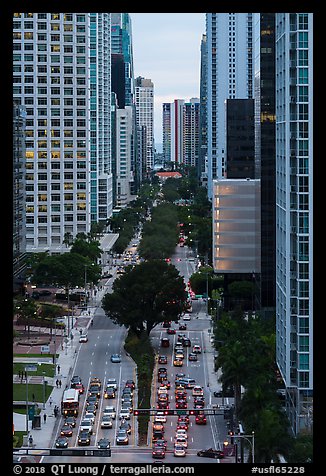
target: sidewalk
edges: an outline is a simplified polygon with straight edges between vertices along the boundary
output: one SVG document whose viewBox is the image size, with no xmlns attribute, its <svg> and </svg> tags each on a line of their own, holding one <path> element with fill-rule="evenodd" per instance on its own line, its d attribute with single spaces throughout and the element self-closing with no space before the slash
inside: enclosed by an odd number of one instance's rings
<svg viewBox="0 0 326 476">
<path fill-rule="evenodd" d="M 56 342 L 56 351 L 59 356 L 56 361 L 56 375 L 52 378 L 47 378 L 49 385 L 53 385 L 53 389 L 48 399 L 45 403 L 45 409 L 43 409 L 43 403 L 39 403 L 39 407 L 42 408 L 40 415 L 41 417 L 41 428 L 37 429 L 32 429 L 32 422 L 28 421 L 29 429 L 29 433 L 33 438 L 33 448 L 47 448 L 53 445 L 55 436 L 59 422 L 59 418 L 54 417 L 54 406 L 56 405 L 60 408 L 61 401 L 63 393 L 67 386 L 69 387 L 73 368 L 77 354 L 77 348 L 79 341 L 80 329 L 88 329 L 95 312 L 106 290 L 106 286 L 103 285 L 98 289 L 95 297 L 90 301 L 88 309 L 91 312 L 82 311 L 79 317 L 75 319 L 74 326 L 72 331 L 74 338 L 65 343 L 57 335 Z M 26 431 L 26 416 L 18 413 L 13 413 L 13 421 L 16 431 Z M 32 362 L 48 360 L 50 357 L 45 356 L 39 359 L 23 357 L 24 361 L 30 360 Z M 33 383 L 41 383 L 37 381 L 43 377 L 29 376 L 28 382 Z M 36 353 L 40 352 L 39 346 L 33 346 L 30 353 Z M 20 380 L 18 375 L 13 375 L 13 382 L 19 383 Z M 62 383 L 61 387 L 57 387 L 55 383 L 58 378 Z M 18 357 L 14 357 L 15 362 L 22 359 Z M 44 422 L 44 416 L 46 413 L 46 422 Z M 58 373 L 58 366 L 60 366 L 60 373 Z M 52 340 L 51 345 L 55 345 Z M 27 447 L 22 445 L 22 449 Z"/>
</svg>

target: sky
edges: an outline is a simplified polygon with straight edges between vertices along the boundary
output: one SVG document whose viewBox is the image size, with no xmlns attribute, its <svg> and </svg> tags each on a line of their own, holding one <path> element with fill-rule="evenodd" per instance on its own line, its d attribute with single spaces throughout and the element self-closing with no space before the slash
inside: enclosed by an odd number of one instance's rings
<svg viewBox="0 0 326 476">
<path fill-rule="evenodd" d="M 135 77 L 141 76 L 152 80 L 154 87 L 154 137 L 155 143 L 162 143 L 162 103 L 171 102 L 175 99 L 183 99 L 188 100 L 192 97 L 200 97 L 200 47 L 202 36 L 205 32 L 205 13 L 130 13 L 132 24 L 133 56 L 134 60 L 134 73 Z"/>
</svg>

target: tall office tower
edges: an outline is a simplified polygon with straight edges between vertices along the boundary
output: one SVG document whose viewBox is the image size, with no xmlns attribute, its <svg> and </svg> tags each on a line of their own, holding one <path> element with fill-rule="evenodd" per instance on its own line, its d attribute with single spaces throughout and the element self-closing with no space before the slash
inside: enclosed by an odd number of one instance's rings
<svg viewBox="0 0 326 476">
<path fill-rule="evenodd" d="M 122 54 L 118 53 L 111 53 L 111 88 L 113 92 L 117 94 L 117 104 L 119 108 L 124 108 L 126 104 L 126 96 L 125 73 L 125 67 L 124 58 Z"/>
<path fill-rule="evenodd" d="M 183 128 L 184 132 L 183 137 L 183 161 L 185 163 L 183 164 L 198 168 L 199 154 L 199 126 L 200 106 L 200 102 L 199 98 L 191 98 L 189 102 L 185 102 L 184 107 L 184 115 Z"/>
<path fill-rule="evenodd" d="M 185 100 L 181 99 L 175 99 L 171 106 L 171 161 L 177 164 L 183 163 L 184 159 L 184 108 Z"/>
<path fill-rule="evenodd" d="M 117 134 L 117 119 L 118 101 L 117 94 L 113 91 L 111 91 L 111 159 L 112 181 L 112 198 L 113 214 L 117 205 L 117 137 L 116 132 Z"/>
<path fill-rule="evenodd" d="M 275 22 L 276 28 L 276 354 L 277 364 L 285 383 L 286 391 L 286 407 L 294 434 L 298 434 L 302 430 L 312 431 L 313 399 L 313 13 L 277 13 Z"/>
<path fill-rule="evenodd" d="M 208 62 L 207 39 L 206 34 L 203 34 L 201 44 L 201 53 L 200 76 L 200 108 L 199 131 L 199 158 L 198 165 L 197 174 L 199 178 L 203 178 L 203 174 L 205 174 L 205 161 L 207 157 L 207 81 L 208 77 L 207 76 L 208 72 L 207 70 Z"/>
<path fill-rule="evenodd" d="M 122 55 L 123 60 L 120 58 L 119 62 L 115 62 L 115 66 L 112 67 L 112 73 L 117 80 L 113 85 L 111 89 L 118 93 L 118 100 L 119 107 L 132 106 L 132 122 L 133 124 L 132 131 L 131 158 L 130 156 L 133 179 L 130 183 L 131 193 L 135 194 L 139 188 L 141 179 L 141 175 L 138 168 L 139 159 L 137 156 L 137 121 L 135 101 L 135 84 L 133 60 L 132 25 L 131 19 L 129 13 L 111 13 L 111 36 L 112 60 L 116 61 L 115 55 Z M 122 60 L 124 70 L 124 81 L 121 76 L 122 70 L 115 72 L 116 67 L 122 68 Z M 120 96 L 122 99 L 122 89 L 124 101 L 119 100 Z"/>
<path fill-rule="evenodd" d="M 226 99 L 226 106 L 226 177 L 230 179 L 236 179 L 255 178 L 255 146 L 254 123 L 254 99 Z"/>
<path fill-rule="evenodd" d="M 151 80 L 138 76 L 135 81 L 136 105 L 137 123 L 138 127 L 146 126 L 146 164 L 145 166 L 146 174 L 153 169 L 154 161 L 154 86 Z"/>
<path fill-rule="evenodd" d="M 63 241 L 66 233 L 74 237 L 81 232 L 89 232 L 92 223 L 106 220 L 112 213 L 111 135 L 110 116 L 111 103 L 110 13 L 15 13 L 13 20 L 13 94 L 15 103 L 26 106 L 26 252 L 48 251 L 52 253 L 66 251 Z"/>
<path fill-rule="evenodd" d="M 212 200 L 212 191 L 213 179 L 225 177 L 226 166 L 225 121 L 225 99 L 244 99 L 253 97 L 252 58 L 252 13 L 206 13 L 206 28 L 208 59 L 207 100 L 207 132 L 208 178 L 208 197 Z"/>
<path fill-rule="evenodd" d="M 116 163 L 117 185 L 116 203 L 118 208 L 123 208 L 127 206 L 130 201 L 130 182 L 132 177 L 131 166 L 131 159 L 130 161 L 131 154 L 132 132 L 132 106 L 127 106 L 121 110 L 121 108 L 117 109 L 116 124 Z"/>
<path fill-rule="evenodd" d="M 275 138 L 275 13 L 253 13 L 254 60 L 254 87 L 255 109 L 255 177 L 260 179 L 261 183 L 261 274 L 256 276 L 257 300 L 258 307 L 264 315 L 275 315 L 275 289 L 276 283 L 275 270 L 276 254 L 275 191 L 275 176 L 276 164 L 275 149 L 276 145 Z"/>
<path fill-rule="evenodd" d="M 26 110 L 24 106 L 14 104 L 13 107 L 13 193 L 13 226 L 12 230 L 13 242 L 13 291 L 19 293 L 23 293 L 24 274 L 26 267 L 26 237 L 25 239 L 26 231 L 25 198 L 25 177 L 26 171 L 25 164 L 26 160 L 25 145 Z"/>
<path fill-rule="evenodd" d="M 163 103 L 163 114 L 162 118 L 163 132 L 163 151 L 164 163 L 166 164 L 170 162 L 171 160 L 171 103 Z"/>
</svg>

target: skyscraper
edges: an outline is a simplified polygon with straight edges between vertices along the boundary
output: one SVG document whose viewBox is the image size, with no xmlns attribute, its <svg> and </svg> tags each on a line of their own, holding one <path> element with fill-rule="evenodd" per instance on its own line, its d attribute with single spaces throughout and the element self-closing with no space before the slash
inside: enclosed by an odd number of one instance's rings
<svg viewBox="0 0 326 476">
<path fill-rule="evenodd" d="M 163 153 L 164 161 L 166 164 L 171 161 L 171 103 L 163 103 L 162 107 L 163 107 L 162 115 L 163 135 Z"/>
<path fill-rule="evenodd" d="M 137 124 L 140 131 L 142 126 L 146 126 L 146 173 L 153 169 L 154 163 L 154 86 L 151 80 L 138 76 L 135 81 L 136 103 Z"/>
<path fill-rule="evenodd" d="M 276 20 L 276 354 L 277 364 L 285 383 L 286 391 L 286 407 L 293 431 L 296 435 L 302 430 L 312 430 L 313 400 L 313 13 L 276 13 Z"/>
<path fill-rule="evenodd" d="M 66 233 L 74 237 L 79 232 L 89 232 L 91 223 L 105 220 L 112 215 L 111 135 L 110 116 L 111 103 L 110 13 L 15 13 L 13 21 L 13 95 L 15 102 L 26 107 L 26 208 L 26 251 L 31 252 L 47 251 L 59 253 L 66 250 L 63 241 Z"/>
<path fill-rule="evenodd" d="M 184 128 L 183 139 L 184 144 L 183 147 L 183 163 L 186 165 L 198 168 L 199 154 L 199 127 L 200 107 L 200 103 L 199 98 L 189 98 L 191 99 L 184 104 L 184 117 L 183 130 Z"/>
<path fill-rule="evenodd" d="M 208 180 L 208 197 L 212 200 L 212 193 L 213 179 L 224 177 L 226 168 L 225 99 L 244 99 L 253 97 L 252 48 L 252 13 L 206 13 L 206 28 L 208 59 L 207 73 L 207 132 Z"/>
<path fill-rule="evenodd" d="M 275 177 L 276 165 L 275 148 L 276 144 L 275 139 L 275 13 L 255 13 L 253 17 L 254 57 L 254 87 L 255 109 L 255 177 L 261 180 L 261 274 L 256 278 L 258 307 L 266 315 L 275 315 L 275 288 L 276 284 L 275 265 L 276 261 L 275 252 L 276 248 L 275 197 Z"/>
<path fill-rule="evenodd" d="M 207 159 L 207 82 L 208 78 L 207 76 L 208 72 L 207 70 L 208 62 L 207 39 L 206 34 L 202 34 L 201 51 L 200 76 L 200 108 L 199 131 L 199 155 L 198 168 L 197 173 L 199 178 L 203 177 L 202 175 L 205 171 L 205 163 Z"/>
</svg>

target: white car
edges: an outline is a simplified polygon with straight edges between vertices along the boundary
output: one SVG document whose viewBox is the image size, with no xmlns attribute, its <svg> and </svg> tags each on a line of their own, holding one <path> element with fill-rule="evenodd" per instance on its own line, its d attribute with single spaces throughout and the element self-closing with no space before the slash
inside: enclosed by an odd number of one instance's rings
<svg viewBox="0 0 326 476">
<path fill-rule="evenodd" d="M 115 389 L 113 390 L 117 390 L 117 380 L 112 378 L 108 378 L 106 384 L 107 389 L 109 387 L 111 387 Z"/>
<path fill-rule="evenodd" d="M 201 346 L 196 344 L 194 345 L 193 346 L 192 352 L 195 353 L 201 353 L 202 351 Z"/>
<path fill-rule="evenodd" d="M 113 426 L 112 418 L 111 417 L 107 415 L 103 415 L 101 422 L 101 428 L 107 428 L 111 429 Z"/>
<path fill-rule="evenodd" d="M 92 433 L 93 425 L 92 421 L 89 419 L 84 419 L 86 420 L 82 420 L 79 427 L 80 432 L 84 430 L 86 430 L 90 433 Z"/>
<path fill-rule="evenodd" d="M 184 446 L 180 445 L 175 445 L 174 448 L 174 456 L 179 457 L 185 457 L 186 455 L 186 448 Z"/>
<path fill-rule="evenodd" d="M 155 421 L 159 422 L 164 423 L 167 421 L 166 415 L 162 412 L 160 412 L 158 411 L 155 415 Z"/>
<path fill-rule="evenodd" d="M 114 419 L 116 418 L 116 412 L 115 407 L 111 406 L 106 406 L 103 411 L 103 416 L 106 415 Z"/>
<path fill-rule="evenodd" d="M 175 436 L 176 438 L 180 436 L 182 436 L 186 438 L 188 438 L 187 430 L 185 429 L 177 429 L 176 432 Z"/>
<path fill-rule="evenodd" d="M 195 396 L 203 396 L 204 394 L 204 392 L 202 387 L 198 385 L 195 385 L 192 390 L 192 395 Z"/>
<path fill-rule="evenodd" d="M 121 409 L 119 414 L 119 418 L 120 420 L 122 419 L 129 420 L 130 418 L 130 410 L 128 409 Z"/>
<path fill-rule="evenodd" d="M 187 438 L 186 438 L 183 436 L 176 436 L 174 442 L 175 445 L 180 445 L 185 447 L 186 448 L 188 447 L 188 443 Z"/>
<path fill-rule="evenodd" d="M 79 341 L 81 343 L 86 343 L 88 341 L 88 337 L 87 334 L 82 334 L 81 336 L 80 334 Z"/>
<path fill-rule="evenodd" d="M 161 386 L 158 388 L 158 392 L 157 390 L 158 395 L 163 394 L 168 394 L 168 388 L 167 390 L 166 386 Z"/>
<path fill-rule="evenodd" d="M 83 420 L 87 420 L 89 419 L 92 423 L 93 425 L 95 421 L 95 418 L 94 413 L 88 412 L 87 411 L 84 415 Z"/>
<path fill-rule="evenodd" d="M 186 321 L 190 321 L 191 319 L 191 318 L 190 314 L 186 313 L 185 315 L 184 313 L 183 320 Z"/>
</svg>

